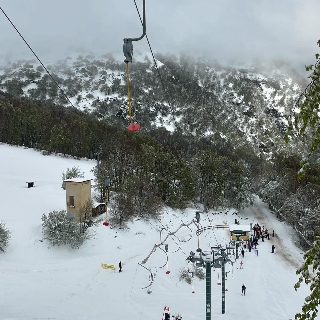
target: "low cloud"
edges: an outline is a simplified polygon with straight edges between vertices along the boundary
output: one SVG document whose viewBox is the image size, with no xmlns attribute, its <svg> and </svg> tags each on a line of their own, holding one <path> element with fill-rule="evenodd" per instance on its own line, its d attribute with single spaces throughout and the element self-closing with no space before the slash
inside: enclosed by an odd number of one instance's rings
<svg viewBox="0 0 320 320">
<path fill-rule="evenodd" d="M 164 0 L 158 1 L 146 0 L 147 16 L 147 33 L 154 51 L 164 53 L 185 53 L 192 56 L 204 55 L 211 59 L 216 59 L 223 63 L 248 63 L 254 60 L 265 61 L 275 59 L 286 60 L 299 68 L 315 61 L 314 54 L 319 51 L 316 43 L 320 38 L 320 20 L 318 16 L 320 9 L 320 1 L 316 0 L 258 0 Z M 122 56 L 122 43 L 124 37 L 136 37 L 141 35 L 142 29 L 133 0 L 63 0 L 50 1 L 34 0 L 2 0 L 0 5 L 38 55 L 47 59 L 62 58 L 75 51 L 102 53 L 110 52 Z M 33 58 L 31 53 L 1 11 L 0 13 L 0 56 L 6 59 Z M 135 51 L 148 52 L 149 48 L 145 39 L 134 44 Z M 136 1 L 142 15 L 142 0 Z"/>
</svg>

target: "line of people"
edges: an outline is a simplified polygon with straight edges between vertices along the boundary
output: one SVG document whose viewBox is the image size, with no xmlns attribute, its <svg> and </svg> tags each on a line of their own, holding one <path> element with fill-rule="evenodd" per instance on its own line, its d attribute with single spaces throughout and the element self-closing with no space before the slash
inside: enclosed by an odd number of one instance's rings
<svg viewBox="0 0 320 320">
<path fill-rule="evenodd" d="M 268 230 L 263 226 L 261 227 L 258 223 L 253 226 L 253 234 L 245 244 L 243 240 L 242 241 L 241 254 L 244 259 L 244 255 L 245 251 L 247 245 L 248 247 L 248 251 L 250 252 L 253 247 L 256 249 L 258 242 L 261 239 L 263 243 L 265 238 L 269 239 L 270 241 L 270 236 Z M 242 288 L 242 295 L 246 296 L 245 295 L 246 287 L 243 283 Z M 275 246 L 273 243 L 271 249 L 271 253 L 275 253 Z M 243 263 L 241 260 L 240 265 L 240 269 L 243 269 Z M 274 229 L 272 232 L 272 237 L 276 236 L 275 235 Z M 258 250 L 256 250 L 257 254 L 258 257 Z"/>
</svg>

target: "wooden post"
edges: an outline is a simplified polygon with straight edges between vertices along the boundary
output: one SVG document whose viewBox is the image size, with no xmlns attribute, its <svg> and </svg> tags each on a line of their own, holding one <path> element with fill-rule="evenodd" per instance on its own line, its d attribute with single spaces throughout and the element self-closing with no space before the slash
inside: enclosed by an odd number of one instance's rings
<svg viewBox="0 0 320 320">
<path fill-rule="evenodd" d="M 109 198 L 109 188 L 107 188 L 106 204 L 106 218 L 105 218 L 107 221 L 107 213 Z"/>
</svg>

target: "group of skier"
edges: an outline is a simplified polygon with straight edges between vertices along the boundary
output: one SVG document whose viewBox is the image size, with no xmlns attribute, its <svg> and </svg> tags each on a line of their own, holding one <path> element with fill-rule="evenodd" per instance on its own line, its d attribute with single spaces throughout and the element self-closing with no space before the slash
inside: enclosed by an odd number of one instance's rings
<svg viewBox="0 0 320 320">
<path fill-rule="evenodd" d="M 244 250 L 247 246 L 250 253 L 254 245 L 255 249 L 258 244 L 258 240 L 261 239 L 263 243 L 264 242 L 264 238 L 266 238 L 270 241 L 270 236 L 268 230 L 263 226 L 262 228 L 258 223 L 253 226 L 253 236 L 251 236 L 246 244 L 242 241 L 242 243 L 241 254 L 243 258 L 244 256 L 245 251 Z M 242 288 L 242 295 L 246 296 L 245 295 L 246 287 L 243 283 Z M 271 253 L 274 253 L 275 247 L 274 243 L 272 246 Z M 243 269 L 243 262 L 241 261 L 240 265 L 240 269 Z M 272 235 L 274 238 L 275 234 L 274 231 L 273 229 Z"/>
<path fill-rule="evenodd" d="M 164 309 L 164 311 L 163 315 L 162 320 L 170 320 L 170 310 L 168 306 L 167 305 Z M 173 319 L 171 320 L 182 320 L 182 316 L 179 314 L 175 314 L 177 315 L 172 315 L 172 317 Z"/>
<path fill-rule="evenodd" d="M 262 228 L 258 223 L 253 226 L 253 236 L 251 236 L 247 243 L 248 249 L 250 253 L 253 246 L 256 250 L 258 244 L 258 240 L 262 239 L 262 243 L 266 237 L 269 241 L 270 240 L 270 236 L 268 230 L 263 226 Z M 272 247 L 272 253 L 274 253 L 275 246 L 273 244 Z M 272 235 L 274 238 L 274 231 L 273 229 Z"/>
</svg>

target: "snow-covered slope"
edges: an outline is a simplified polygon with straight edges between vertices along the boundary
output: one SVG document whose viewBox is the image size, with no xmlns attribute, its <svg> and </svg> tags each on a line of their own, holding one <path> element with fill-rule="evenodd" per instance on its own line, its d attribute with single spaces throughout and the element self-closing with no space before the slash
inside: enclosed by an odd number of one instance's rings
<svg viewBox="0 0 320 320">
<path fill-rule="evenodd" d="M 93 178 L 90 170 L 94 165 L 94 161 L 69 159 L 56 156 L 45 156 L 34 150 L 0 144 L 0 218 L 12 232 L 12 238 L 6 253 L 0 254 L 0 319 L 139 319 L 157 320 L 161 319 L 164 306 L 169 305 L 172 314 L 180 312 L 184 320 L 205 318 L 205 280 L 195 280 L 193 294 L 191 285 L 179 281 L 179 270 L 188 266 L 186 257 L 197 248 L 196 226 L 183 227 L 172 237 L 168 237 L 170 274 L 166 274 L 166 256 L 162 250 L 156 250 L 144 265 L 153 272 L 154 282 L 148 289 L 151 279 L 149 271 L 139 265 L 149 254 L 154 246 L 167 236 L 168 232 L 177 230 L 182 222 L 188 223 L 195 217 L 195 208 L 189 208 L 183 212 L 165 209 L 160 220 L 133 221 L 126 230 L 111 229 L 100 224 L 89 229 L 93 236 L 78 251 L 64 247 L 48 247 L 41 234 L 41 215 L 50 211 L 65 209 L 65 192 L 61 187 L 61 173 L 70 167 L 77 166 L 85 173 L 87 178 Z M 227 270 L 226 315 L 221 315 L 221 286 L 217 285 L 219 270 L 212 270 L 212 319 L 275 320 L 293 319 L 295 313 L 299 311 L 309 290 L 305 285 L 296 293 L 292 287 L 297 280 L 295 270 L 302 261 L 302 252 L 295 247 L 292 230 L 274 217 L 265 205 L 256 199 L 254 207 L 245 209 L 236 216 L 234 210 L 211 212 L 201 215 L 201 225 L 232 224 L 237 217 L 241 224 L 259 223 L 270 230 L 275 230 L 275 237 L 258 244 L 258 252 L 245 252 L 244 258 L 237 260 L 233 268 L 227 264 Z M 200 238 L 200 246 L 204 251 L 215 245 L 229 243 L 228 230 L 205 231 Z M 101 262 L 118 265 L 120 260 L 123 264 L 123 272 L 101 269 Z M 26 181 L 35 181 L 35 187 L 27 189 Z M 247 288 L 246 296 L 240 295 L 243 282 Z M 271 244 L 276 245 L 276 254 L 271 253 Z M 242 259 L 244 270 L 238 267 Z"/>
<path fill-rule="evenodd" d="M 158 72 L 154 67 L 152 58 L 147 55 L 136 55 L 130 67 L 130 81 L 133 119 L 141 124 L 142 130 L 147 131 L 159 127 L 163 127 L 170 131 L 178 130 L 184 133 L 196 136 L 212 136 L 216 133 L 223 134 L 234 146 L 249 143 L 259 152 L 268 153 L 279 150 L 285 146 L 282 135 L 289 125 L 285 116 L 290 113 L 296 99 L 307 84 L 306 80 L 286 64 L 276 63 L 268 67 L 258 66 L 232 67 L 224 66 L 201 59 L 196 60 L 182 56 L 178 57 L 157 54 Z M 93 113 L 97 118 L 115 126 L 123 127 L 123 118 L 129 122 L 126 67 L 124 63 L 116 60 L 110 55 L 95 56 L 91 55 L 74 57 L 69 57 L 46 66 L 59 85 L 77 108 Z M 47 100 L 67 106 L 69 103 L 42 67 L 35 60 L 10 62 L 7 66 L 0 66 L 0 89 L 16 96 L 27 96 L 36 100 Z"/>
</svg>

